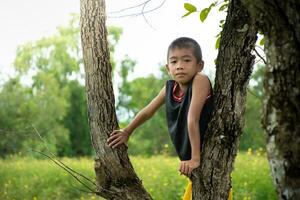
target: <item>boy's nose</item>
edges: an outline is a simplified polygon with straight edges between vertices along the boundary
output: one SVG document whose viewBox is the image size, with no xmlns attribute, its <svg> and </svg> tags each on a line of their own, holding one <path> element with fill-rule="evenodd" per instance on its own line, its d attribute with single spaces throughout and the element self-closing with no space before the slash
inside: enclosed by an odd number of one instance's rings
<svg viewBox="0 0 300 200">
<path fill-rule="evenodd" d="M 182 64 L 180 63 L 178 63 L 176 67 L 177 70 L 183 69 Z"/>
</svg>

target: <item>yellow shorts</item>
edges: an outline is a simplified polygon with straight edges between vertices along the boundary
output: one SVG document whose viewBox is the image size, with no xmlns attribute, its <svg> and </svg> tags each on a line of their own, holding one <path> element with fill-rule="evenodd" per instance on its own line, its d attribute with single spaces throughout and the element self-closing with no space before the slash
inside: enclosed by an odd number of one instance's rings
<svg viewBox="0 0 300 200">
<path fill-rule="evenodd" d="M 192 183 L 189 179 L 189 181 L 186 187 L 184 195 L 182 200 L 192 200 Z M 229 192 L 229 195 L 228 200 L 233 200 L 232 189 L 232 187 Z"/>
</svg>

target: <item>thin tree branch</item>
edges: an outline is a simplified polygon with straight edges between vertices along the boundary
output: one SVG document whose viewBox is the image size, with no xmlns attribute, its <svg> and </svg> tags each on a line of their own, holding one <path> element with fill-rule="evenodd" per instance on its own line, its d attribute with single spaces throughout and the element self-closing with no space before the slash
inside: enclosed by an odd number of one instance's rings
<svg viewBox="0 0 300 200">
<path fill-rule="evenodd" d="M 78 191 L 90 194 L 96 194 L 93 192 L 87 191 L 77 187 L 73 186 L 71 186 L 75 188 L 75 190 L 79 190 Z"/>
<path fill-rule="evenodd" d="M 36 152 L 48 158 L 52 161 L 57 165 L 67 172 L 80 183 L 85 187 L 92 193 L 97 194 L 97 192 L 92 189 L 86 184 L 82 181 L 76 176 L 65 167 L 64 166 L 60 164 L 61 163 L 57 161 L 50 156 L 40 151 L 33 149 L 31 149 L 31 151 Z"/>
<path fill-rule="evenodd" d="M 143 5 L 141 12 L 137 13 L 126 14 L 124 15 L 112 16 L 108 16 L 108 18 L 116 18 L 131 17 L 135 17 L 137 16 L 146 14 L 156 10 L 162 7 L 163 5 L 166 1 L 167 0 L 163 0 L 161 4 L 154 8 L 146 11 L 144 11 L 144 5 L 145 5 L 151 1 L 152 0 L 148 0 L 150 1 L 147 1 L 143 3 L 138 6 L 139 7 Z M 123 10 L 127 10 L 129 9 L 125 9 Z"/>
<path fill-rule="evenodd" d="M 258 48 L 263 51 L 265 50 L 260 46 L 258 45 L 255 45 L 255 48 Z"/>
<path fill-rule="evenodd" d="M 142 15 L 146 23 L 154 30 L 156 30 L 149 22 L 146 17 L 144 13 L 144 10 L 146 6 L 149 1 L 146 3 L 145 3 L 142 9 L 143 14 Z"/>
<path fill-rule="evenodd" d="M 135 8 L 137 8 L 146 4 L 152 0 L 148 0 L 140 4 L 133 6 L 125 8 L 120 10 L 108 12 L 108 14 L 112 14 L 119 13 Z"/>
<path fill-rule="evenodd" d="M 95 186 L 98 186 L 95 183 L 84 175 L 74 170 L 66 165 L 58 159 L 57 160 L 57 156 L 50 151 L 47 145 L 47 144 L 40 134 L 38 130 L 34 127 L 35 126 L 31 124 L 31 125 L 34 129 L 36 133 L 39 137 L 40 139 L 44 144 L 48 152 L 49 153 L 55 158 L 58 163 L 59 161 L 59 163 L 70 171 L 80 176 L 85 179 L 91 183 Z"/>
<path fill-rule="evenodd" d="M 266 60 L 261 56 L 255 48 L 254 49 L 255 53 L 259 56 L 264 63 L 265 64 L 266 64 Z"/>
<path fill-rule="evenodd" d="M 249 88 L 247 86 L 247 91 L 252 95 L 257 98 L 261 101 L 262 101 L 264 100 Z"/>
</svg>

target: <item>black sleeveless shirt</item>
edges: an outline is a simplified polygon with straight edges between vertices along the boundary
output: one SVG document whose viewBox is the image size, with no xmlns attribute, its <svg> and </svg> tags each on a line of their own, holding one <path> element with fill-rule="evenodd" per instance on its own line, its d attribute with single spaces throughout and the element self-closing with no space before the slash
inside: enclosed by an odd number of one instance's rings
<svg viewBox="0 0 300 200">
<path fill-rule="evenodd" d="M 173 87 L 176 81 L 172 80 L 168 80 L 166 83 L 166 96 L 165 100 L 166 110 L 166 115 L 169 133 L 173 144 L 180 159 L 181 160 L 191 160 L 191 146 L 188 133 L 188 129 L 187 118 L 190 104 L 192 95 L 192 81 L 188 82 L 188 86 L 182 101 L 180 102 L 173 100 Z M 208 121 L 210 118 L 213 108 L 213 99 L 211 95 L 206 101 L 202 109 L 200 118 L 199 122 L 201 143 L 201 147 L 205 138 L 205 132 Z M 212 88 L 211 93 L 212 95 Z"/>
</svg>

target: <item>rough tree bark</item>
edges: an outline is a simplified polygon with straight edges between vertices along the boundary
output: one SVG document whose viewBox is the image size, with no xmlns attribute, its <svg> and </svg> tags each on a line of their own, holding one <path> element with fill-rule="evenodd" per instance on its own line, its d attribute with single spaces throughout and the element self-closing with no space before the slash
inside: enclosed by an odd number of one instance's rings
<svg viewBox="0 0 300 200">
<path fill-rule="evenodd" d="M 242 5 L 240 0 L 232 0 L 229 5 L 225 25 L 221 35 L 220 47 L 217 59 L 215 84 L 214 89 L 214 101 L 215 109 L 206 134 L 204 148 L 201 154 L 201 164 L 196 174 L 192 177 L 193 185 L 193 199 L 210 200 L 228 199 L 228 196 L 231 185 L 231 179 L 230 175 L 232 171 L 234 162 L 238 148 L 238 142 L 243 129 L 246 91 L 254 60 L 254 56 L 251 53 L 255 45 L 257 32 L 249 13 L 247 9 Z"/>
<path fill-rule="evenodd" d="M 267 134 L 267 148 L 269 163 L 271 168 L 273 179 L 278 195 L 279 199 L 300 199 L 300 104 L 300 12 L 300 0 L 294 0 L 281 1 L 277 0 L 250 0 L 245 2 L 251 13 L 257 20 L 257 24 L 266 38 L 265 49 L 267 59 L 264 86 L 266 94 L 266 99 L 264 103 L 264 113 L 263 124 Z"/>
<path fill-rule="evenodd" d="M 95 161 L 95 167 L 97 186 L 97 194 L 107 199 L 115 199 L 119 200 L 126 199 L 151 199 L 150 195 L 146 192 L 141 182 L 135 173 L 127 155 L 126 147 L 124 145 L 116 150 L 112 150 L 106 143 L 108 136 L 118 125 L 115 111 L 113 90 L 112 86 L 110 56 L 107 41 L 106 17 L 104 0 L 81 0 L 81 36 L 83 52 L 83 56 L 86 78 L 86 90 L 88 102 L 88 117 L 92 142 L 97 158 Z"/>
</svg>

